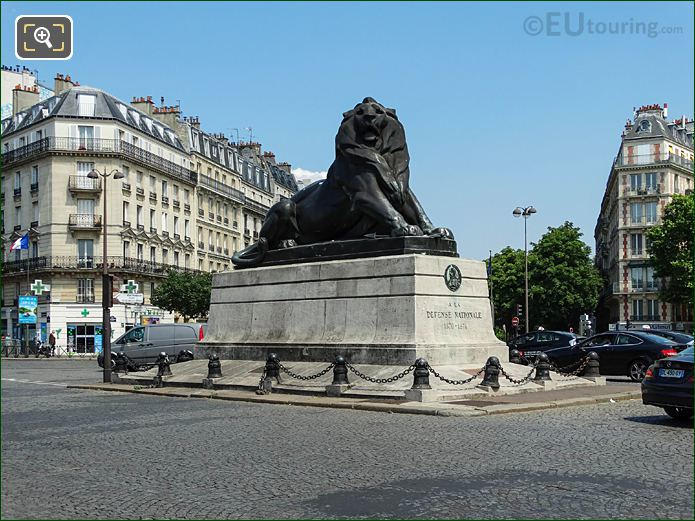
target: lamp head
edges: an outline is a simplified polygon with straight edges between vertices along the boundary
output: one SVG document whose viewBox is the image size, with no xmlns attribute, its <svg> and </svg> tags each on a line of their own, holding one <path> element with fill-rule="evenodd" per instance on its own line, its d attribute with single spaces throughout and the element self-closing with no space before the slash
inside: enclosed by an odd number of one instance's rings
<svg viewBox="0 0 695 521">
<path fill-rule="evenodd" d="M 123 173 L 119 171 L 116 171 L 114 174 L 114 179 L 121 179 L 125 177 Z"/>
<path fill-rule="evenodd" d="M 537 210 L 532 206 L 531 206 L 527 209 L 527 213 L 529 214 L 533 214 L 537 213 Z"/>
<path fill-rule="evenodd" d="M 513 216 L 518 218 L 519 217 L 522 215 L 523 211 L 521 208 L 518 207 L 513 210 Z"/>
<path fill-rule="evenodd" d="M 88 178 L 93 179 L 97 179 L 99 176 L 96 170 L 92 169 L 87 175 Z"/>
</svg>

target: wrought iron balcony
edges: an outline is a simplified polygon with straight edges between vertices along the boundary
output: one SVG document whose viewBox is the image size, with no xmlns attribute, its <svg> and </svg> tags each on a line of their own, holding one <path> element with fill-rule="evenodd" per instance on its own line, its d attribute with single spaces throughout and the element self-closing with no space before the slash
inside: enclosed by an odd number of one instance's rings
<svg viewBox="0 0 695 521">
<path fill-rule="evenodd" d="M 154 192 L 149 192 L 149 200 L 152 201 L 156 202 L 157 200 L 157 194 Z"/>
<path fill-rule="evenodd" d="M 92 179 L 86 176 L 78 175 L 70 175 L 68 182 L 68 187 L 71 192 L 101 192 L 101 178 Z"/>
<path fill-rule="evenodd" d="M 225 225 L 229 225 L 229 218 L 225 217 L 224 219 L 224 223 Z"/>
<path fill-rule="evenodd" d="M 39 183 L 37 182 L 33 183 L 32 182 L 30 186 L 30 190 L 33 194 L 34 193 L 38 192 L 39 188 Z"/>
<path fill-rule="evenodd" d="M 175 200 L 172 201 L 172 204 L 174 208 L 180 208 L 180 201 L 175 199 Z"/>
<path fill-rule="evenodd" d="M 122 182 L 122 190 L 125 191 L 129 192 L 131 191 L 131 187 L 130 183 L 124 182 Z"/>
<path fill-rule="evenodd" d="M 614 166 L 623 167 L 627 166 L 632 167 L 646 166 L 663 165 L 673 165 L 682 167 L 692 171 L 693 167 L 693 160 L 670 153 L 660 153 L 658 154 L 646 154 L 626 156 L 622 154 L 618 155 L 614 162 Z"/>
<path fill-rule="evenodd" d="M 59 256 L 43 256 L 15 261 L 10 261 L 3 264 L 3 275 L 31 272 L 54 271 L 80 272 L 101 271 L 103 267 L 103 257 L 99 256 L 91 257 Z M 169 264 L 140 260 L 135 258 L 118 256 L 108 256 L 107 261 L 110 271 L 148 274 L 164 276 L 170 270 L 194 272 L 200 271 L 188 268 L 182 268 Z"/>
<path fill-rule="evenodd" d="M 189 203 L 184 203 L 184 211 L 186 211 L 190 212 L 190 210 L 191 208 Z"/>
<path fill-rule="evenodd" d="M 193 184 L 197 183 L 197 174 L 186 168 L 124 141 L 115 139 L 98 139 L 55 137 L 47 137 L 2 154 L 2 165 L 6 168 L 12 165 L 31 160 L 50 153 L 57 153 L 84 156 L 99 156 L 103 155 L 125 159 L 138 163 L 146 167 L 154 168 L 167 174 Z"/>
<path fill-rule="evenodd" d="M 169 203 L 169 198 L 166 196 L 162 196 L 161 199 L 163 205 L 168 205 Z"/>
<path fill-rule="evenodd" d="M 140 187 L 136 187 L 136 195 L 139 195 L 144 196 L 144 188 Z"/>
<path fill-rule="evenodd" d="M 199 185 L 208 188 L 228 197 L 240 203 L 245 204 L 247 199 L 245 195 L 240 191 L 209 177 L 209 176 L 199 173 L 198 178 Z"/>
<path fill-rule="evenodd" d="M 39 226 L 39 222 L 37 219 L 36 221 L 32 221 L 30 224 L 30 228 L 37 228 Z"/>
<path fill-rule="evenodd" d="M 101 215 L 89 214 L 69 214 L 69 228 L 74 229 L 97 230 L 101 229 L 102 223 Z"/>
<path fill-rule="evenodd" d="M 94 294 L 78 294 L 76 297 L 76 302 L 79 303 L 93 303 L 95 302 L 95 298 Z"/>
<path fill-rule="evenodd" d="M 200 217 L 204 217 L 204 210 L 201 208 L 198 209 L 198 214 Z"/>
</svg>

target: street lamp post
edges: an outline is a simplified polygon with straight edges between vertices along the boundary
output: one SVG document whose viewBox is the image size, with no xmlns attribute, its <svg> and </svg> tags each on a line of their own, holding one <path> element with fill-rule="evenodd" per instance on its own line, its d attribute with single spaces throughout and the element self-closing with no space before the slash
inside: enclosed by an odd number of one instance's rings
<svg viewBox="0 0 695 521">
<path fill-rule="evenodd" d="M 529 317 L 528 284 L 528 260 L 527 237 L 527 219 L 533 214 L 537 212 L 537 211 L 532 205 L 524 208 L 518 207 L 513 210 L 514 217 L 524 217 L 524 233 L 525 255 L 525 323 L 526 333 L 529 333 Z"/>
<path fill-rule="evenodd" d="M 94 179 L 103 178 L 102 196 L 103 202 L 103 211 L 102 222 L 103 230 L 102 239 L 103 247 L 102 270 L 102 335 L 103 363 L 103 382 L 107 383 L 111 383 L 111 358 L 110 335 L 110 303 L 112 290 L 108 271 L 107 252 L 107 180 L 112 174 L 114 179 L 122 179 L 124 176 L 117 168 L 108 173 L 105 169 L 103 173 L 94 169 L 87 174 L 87 178 Z"/>
</svg>

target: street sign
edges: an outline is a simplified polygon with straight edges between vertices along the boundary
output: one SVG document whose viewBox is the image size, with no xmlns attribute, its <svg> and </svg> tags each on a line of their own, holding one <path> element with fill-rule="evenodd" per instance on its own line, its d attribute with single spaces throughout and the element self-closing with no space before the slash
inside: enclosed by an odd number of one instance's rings
<svg viewBox="0 0 695 521">
<path fill-rule="evenodd" d="M 19 324 L 37 324 L 37 318 L 38 296 L 18 296 L 18 310 Z"/>
<path fill-rule="evenodd" d="M 519 325 L 519 319 L 517 316 L 513 316 L 515 317 L 512 317 L 512 326 L 514 327 L 518 327 Z"/>
<path fill-rule="evenodd" d="M 122 292 L 121 293 L 117 293 L 114 297 L 116 301 L 122 304 L 128 304 L 132 305 L 137 304 L 142 304 L 144 301 L 144 293 L 132 293 Z"/>
</svg>

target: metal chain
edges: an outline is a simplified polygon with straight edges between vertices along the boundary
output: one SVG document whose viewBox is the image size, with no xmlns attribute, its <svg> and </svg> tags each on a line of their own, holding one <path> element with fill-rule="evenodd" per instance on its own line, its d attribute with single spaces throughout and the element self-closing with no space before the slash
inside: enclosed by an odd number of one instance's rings
<svg viewBox="0 0 695 521">
<path fill-rule="evenodd" d="M 266 377 L 266 368 L 264 367 L 256 390 L 256 394 L 264 394 L 264 388 L 263 384 Z"/>
<path fill-rule="evenodd" d="M 524 378 L 520 379 L 515 379 L 506 373 L 502 367 L 500 367 L 500 371 L 503 376 L 513 384 L 521 384 L 525 383 L 529 380 L 536 369 L 537 364 L 534 364 L 531 370 Z"/>
<path fill-rule="evenodd" d="M 280 363 L 278 363 L 280 369 L 291 377 L 304 381 L 311 380 L 318 378 L 324 375 L 336 365 L 333 363 L 329 364 L 325 369 L 316 374 L 307 376 L 303 376 L 293 372 L 288 369 Z"/>
<path fill-rule="evenodd" d="M 400 373 L 391 377 L 387 378 L 373 378 L 366 375 L 362 373 L 349 363 L 346 363 L 347 368 L 360 378 L 361 378 L 372 383 L 376 383 L 380 384 L 391 383 L 396 381 L 404 377 L 415 369 L 415 364 L 413 364 L 409 367 Z"/>
<path fill-rule="evenodd" d="M 481 368 L 476 374 L 467 379 L 461 380 L 451 380 L 446 378 L 442 376 L 428 364 L 427 365 L 428 371 L 441 380 L 449 384 L 458 386 L 463 385 L 469 383 L 475 379 L 481 374 L 485 371 L 485 367 Z"/>
<path fill-rule="evenodd" d="M 569 377 L 573 377 L 578 378 L 581 373 L 589 362 L 590 358 L 588 356 L 576 363 L 581 363 L 580 364 L 579 367 L 573 371 L 569 372 L 563 370 L 576 365 L 575 363 L 569 365 L 562 368 L 558 368 L 553 364 L 550 365 L 556 372 L 562 376 Z"/>
</svg>

